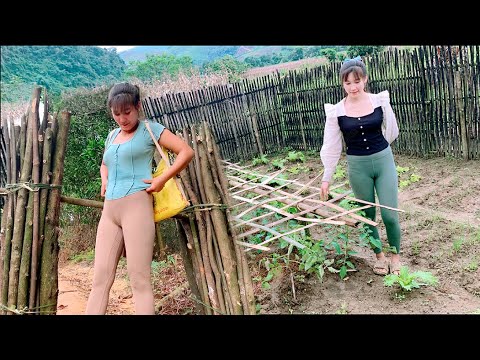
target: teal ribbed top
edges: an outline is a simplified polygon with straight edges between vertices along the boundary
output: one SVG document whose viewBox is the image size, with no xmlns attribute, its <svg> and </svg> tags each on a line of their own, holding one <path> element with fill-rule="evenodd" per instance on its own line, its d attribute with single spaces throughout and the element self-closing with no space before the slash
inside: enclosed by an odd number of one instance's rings
<svg viewBox="0 0 480 360">
<path fill-rule="evenodd" d="M 113 144 L 114 140 L 119 133 L 121 129 L 117 128 L 110 133 L 105 143 L 105 150 L 103 160 L 108 170 L 108 179 L 105 197 L 106 200 L 112 200 L 120 198 L 148 188 L 150 185 L 143 182 L 142 179 L 152 179 L 152 160 L 156 147 L 143 121 L 140 121 L 138 126 L 133 136 L 126 142 L 119 144 Z M 158 140 L 165 127 L 159 123 L 149 120 L 150 127 L 156 139 Z"/>
</svg>

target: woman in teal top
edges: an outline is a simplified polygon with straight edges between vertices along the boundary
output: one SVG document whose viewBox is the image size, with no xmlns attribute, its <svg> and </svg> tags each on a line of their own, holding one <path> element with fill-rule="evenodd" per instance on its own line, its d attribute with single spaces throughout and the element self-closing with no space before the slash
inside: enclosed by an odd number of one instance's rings
<svg viewBox="0 0 480 360">
<path fill-rule="evenodd" d="M 93 283 L 86 309 L 86 314 L 105 314 L 111 287 L 114 281 L 117 265 L 124 248 L 127 255 L 127 268 L 131 284 L 136 314 L 154 314 L 154 303 L 150 272 L 155 234 L 155 227 L 153 219 L 153 201 L 151 193 L 160 191 L 168 180 L 185 168 L 195 154 L 189 145 L 162 125 L 149 120 L 151 129 L 159 144 L 177 154 L 175 162 L 159 176 L 152 179 L 152 160 L 156 147 L 145 125 L 139 118 L 141 102 L 139 87 L 128 83 L 119 83 L 112 87 L 108 96 L 108 105 L 114 119 L 119 126 L 108 135 L 105 144 L 105 150 L 100 169 L 102 182 L 101 193 L 105 200 L 101 218 L 98 226 L 96 239 Z"/>
</svg>

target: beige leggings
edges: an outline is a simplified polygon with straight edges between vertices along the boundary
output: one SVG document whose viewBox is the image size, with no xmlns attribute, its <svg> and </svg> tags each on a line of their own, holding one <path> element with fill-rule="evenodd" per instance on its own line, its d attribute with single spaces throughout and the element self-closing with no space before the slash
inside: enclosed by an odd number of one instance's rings
<svg viewBox="0 0 480 360">
<path fill-rule="evenodd" d="M 155 232 L 155 227 L 153 219 L 153 213 L 152 196 L 145 191 L 140 191 L 119 199 L 105 201 L 101 218 L 98 225 L 95 250 L 94 271 L 93 283 L 86 309 L 86 314 L 105 314 L 108 302 L 110 290 L 113 284 L 119 259 L 125 246 L 127 257 L 127 268 L 134 301 L 136 314 L 154 314 L 154 305 L 153 292 L 151 284 L 151 265 Z"/>
</svg>

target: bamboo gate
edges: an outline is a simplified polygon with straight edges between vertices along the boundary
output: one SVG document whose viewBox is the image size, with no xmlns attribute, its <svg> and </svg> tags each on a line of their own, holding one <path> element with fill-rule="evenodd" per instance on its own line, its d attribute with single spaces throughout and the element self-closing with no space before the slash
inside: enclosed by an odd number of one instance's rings
<svg viewBox="0 0 480 360">
<path fill-rule="evenodd" d="M 207 121 L 220 148 L 223 157 L 232 161 L 247 160 L 287 148 L 298 150 L 321 150 L 325 120 L 324 103 L 337 103 L 344 97 L 343 90 L 338 78 L 341 62 L 334 62 L 309 69 L 289 72 L 283 76 L 278 73 L 222 86 L 216 85 L 204 89 L 144 99 L 144 110 L 148 117 L 156 119 L 174 131 L 193 124 Z M 368 86 L 371 92 L 389 91 L 392 106 L 398 120 L 400 135 L 391 148 L 397 153 L 422 157 L 431 156 L 448 156 L 467 159 L 480 159 L 480 46 L 422 46 L 412 51 L 393 49 L 364 58 L 369 77 Z"/>
<path fill-rule="evenodd" d="M 2 148 L 4 156 L 2 164 L 5 170 L 6 182 L 0 193 L 7 196 L 1 221 L 0 242 L 0 313 L 19 313 L 19 309 L 28 309 L 28 313 L 43 312 L 55 312 L 58 286 L 57 282 L 58 270 L 58 225 L 60 206 L 61 186 L 63 178 L 63 165 L 70 121 L 70 112 L 63 111 L 60 118 L 48 116 L 47 104 L 41 124 L 38 110 L 40 98 L 41 88 L 34 89 L 28 111 L 21 119 L 21 126 L 14 126 L 13 119 L 2 119 Z"/>
</svg>

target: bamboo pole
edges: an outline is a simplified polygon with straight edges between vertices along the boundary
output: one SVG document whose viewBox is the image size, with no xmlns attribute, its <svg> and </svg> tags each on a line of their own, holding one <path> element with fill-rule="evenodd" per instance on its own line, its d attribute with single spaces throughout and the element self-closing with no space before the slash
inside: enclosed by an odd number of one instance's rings
<svg viewBox="0 0 480 360">
<path fill-rule="evenodd" d="M 197 208 L 195 211 L 195 216 L 198 226 L 202 229 L 201 233 L 204 233 L 205 221 L 207 221 L 206 240 L 208 251 L 208 255 L 210 263 L 214 276 L 214 282 L 216 290 L 216 295 L 218 298 L 220 312 L 225 313 L 224 300 L 221 291 L 221 286 L 218 269 L 212 253 L 211 246 L 211 239 L 209 236 L 209 232 L 208 227 L 209 217 L 207 216 L 206 220 Z M 193 205 L 199 205 L 199 202 L 197 196 L 193 190 L 190 178 L 189 179 L 188 171 L 182 171 L 180 174 L 184 187 L 186 190 L 190 200 Z M 203 258 L 202 262 L 206 260 Z"/>
<path fill-rule="evenodd" d="M 300 121 L 301 135 L 302 135 L 303 147 L 304 150 L 307 150 L 307 146 L 306 141 L 304 126 L 302 110 L 301 109 L 297 90 L 296 79 L 296 72 L 293 73 L 293 78 L 294 90 L 297 106 L 299 114 Z"/>
<path fill-rule="evenodd" d="M 332 216 L 332 214 L 326 211 L 318 209 L 315 209 L 313 212 L 325 218 Z M 342 218 L 338 220 L 340 220 L 345 222 L 346 225 L 354 227 L 359 223 L 348 218 Z M 313 207 L 299 202 L 296 206 L 302 210 L 310 209 Z M 263 194 L 267 192 L 266 190 L 256 188 L 251 191 L 259 194 Z M 295 200 L 286 198 L 283 202 L 287 204 L 293 203 Z M 241 183 L 234 181 L 230 180 L 231 185 L 240 185 Z M 277 191 L 282 195 L 291 195 L 291 194 L 281 191 Z M 265 186 L 264 187 L 271 191 L 271 187 Z M 243 198 L 242 201 L 248 201 L 248 199 Z"/>
<path fill-rule="evenodd" d="M 11 171 L 10 181 L 12 184 L 17 183 L 18 176 L 17 163 L 16 158 L 17 160 L 16 145 L 15 147 L 16 141 L 14 127 L 13 118 L 9 117 L 9 127 L 6 128 L 9 129 L 9 139 L 10 137 L 9 143 L 10 147 L 9 151 L 10 159 L 10 173 Z M 13 200 L 13 206 L 12 211 L 15 213 L 17 197 L 14 193 Z"/>
<path fill-rule="evenodd" d="M 33 193 L 33 215 L 32 234 L 31 257 L 30 257 L 32 273 L 30 279 L 30 287 L 32 291 L 30 295 L 29 302 L 30 306 L 34 308 L 36 293 L 36 289 L 35 285 L 37 281 L 37 263 L 40 238 L 39 237 L 40 195 L 38 190 Z M 34 103 L 32 100 L 32 109 L 33 113 L 32 122 L 32 136 L 33 140 L 32 144 L 33 150 L 33 156 L 32 179 L 35 184 L 40 183 L 40 166 L 38 132 L 39 124 L 38 119 L 40 95 L 41 87 L 34 88 Z"/>
<path fill-rule="evenodd" d="M 166 252 L 167 246 L 164 238 L 161 231 L 161 227 L 159 222 L 155 224 L 155 245 L 158 249 L 158 256 L 160 260 L 162 260 L 166 259 Z"/>
<path fill-rule="evenodd" d="M 25 188 L 21 188 L 18 192 L 15 210 L 11 248 L 8 287 L 8 299 L 7 304 L 8 308 L 15 308 L 17 304 L 18 287 L 21 255 L 25 223 L 25 210 L 28 198 L 28 190 Z M 20 183 L 25 183 L 29 181 L 32 169 L 32 148 L 33 138 L 32 134 L 33 130 L 34 114 L 34 103 L 35 99 L 32 99 L 32 103 L 28 117 L 27 139 L 26 143 L 25 156 L 21 170 Z"/>
<path fill-rule="evenodd" d="M 240 249 L 235 229 L 233 229 L 232 215 L 229 209 L 232 203 L 228 189 L 228 182 L 222 165 L 220 152 L 216 142 L 214 141 L 212 133 L 209 131 L 209 127 L 205 125 L 205 131 L 207 140 L 207 144 L 211 144 L 212 151 L 211 154 L 216 165 L 215 168 L 221 188 L 220 192 L 224 194 L 223 200 L 227 206 L 225 212 L 227 220 L 227 224 L 230 235 L 232 236 L 236 259 L 237 269 L 239 276 L 239 284 L 242 302 L 243 312 L 245 314 L 255 314 L 255 299 L 253 291 L 253 285 L 245 254 Z"/>
<path fill-rule="evenodd" d="M 196 281 L 194 267 L 193 265 L 194 261 L 190 255 L 188 245 L 188 240 L 182 223 L 179 219 L 176 224 L 179 236 L 179 246 L 182 257 L 189 286 L 192 294 L 198 299 L 202 298 Z M 195 302 L 195 307 L 198 313 L 205 314 L 205 309 L 199 302 Z M 186 226 L 189 226 L 189 222 L 185 222 Z"/>
<path fill-rule="evenodd" d="M 208 251 L 209 246 L 208 245 L 209 237 L 207 220 L 203 218 L 204 214 L 200 214 L 197 210 L 196 214 L 197 224 L 199 232 L 200 248 L 201 256 L 204 268 L 206 281 L 208 288 L 208 293 L 210 300 L 213 309 L 221 309 L 217 291 L 217 287 L 216 282 L 214 278 L 214 273 L 212 267 L 212 263 L 214 263 L 214 259 L 211 258 L 212 253 Z M 199 188 L 201 189 L 203 184 L 203 180 L 201 186 L 199 183 Z M 213 314 L 219 314 L 216 310 Z M 197 151 L 198 149 L 198 143 L 197 145 Z M 209 217 L 208 213 L 206 216 Z M 198 136 L 197 139 L 198 142 Z"/>
<path fill-rule="evenodd" d="M 24 158 L 26 141 L 27 135 L 26 136 L 27 128 L 27 123 L 25 113 L 21 118 L 21 123 L 20 140 L 20 160 L 21 162 Z"/>
<path fill-rule="evenodd" d="M 34 199 L 34 193 L 30 192 L 26 211 L 25 232 L 24 230 L 23 248 L 21 254 L 21 259 L 19 279 L 17 303 L 16 309 L 23 310 L 29 306 L 28 297 L 30 277 L 30 266 L 32 254 L 33 225 L 34 215 L 33 203 Z"/>
<path fill-rule="evenodd" d="M 89 207 L 98 208 L 102 209 L 104 205 L 104 201 L 100 201 L 85 199 L 76 198 L 62 195 L 61 197 L 60 195 L 60 201 L 66 203 L 74 205 Z"/>
<path fill-rule="evenodd" d="M 207 240 L 206 238 L 208 257 L 210 261 L 210 265 L 214 276 L 214 281 L 216 288 L 216 294 L 218 298 L 218 308 L 220 309 L 221 313 L 225 314 L 226 312 L 225 301 L 223 295 L 221 284 L 221 275 L 217 263 L 214 252 L 214 247 L 213 243 L 214 239 L 213 230 L 212 231 L 213 226 L 209 214 L 207 214 L 206 219 L 206 234 Z"/>
<path fill-rule="evenodd" d="M 196 260 L 197 260 L 197 266 L 202 293 L 202 298 L 203 302 L 206 306 L 205 310 L 208 316 L 212 314 L 211 310 L 211 306 L 209 298 L 209 289 L 207 283 L 203 259 L 201 253 L 198 237 L 198 232 L 194 224 L 194 220 L 190 218 L 189 225 L 184 227 L 186 231 L 187 237 L 190 235 L 192 239 L 193 248 Z"/>
<path fill-rule="evenodd" d="M 39 305 L 43 308 L 46 313 L 56 313 L 58 292 L 58 234 L 59 214 L 61 190 L 57 188 L 51 188 L 49 197 L 45 224 L 44 237 L 41 253 L 40 284 Z M 67 137 L 70 124 L 71 113 L 67 111 L 62 111 L 61 121 L 58 122 L 58 133 L 55 142 L 55 148 L 53 162 L 53 170 L 52 185 L 58 186 L 62 184 L 63 176 L 63 167 L 67 143 Z"/>
<path fill-rule="evenodd" d="M 455 96 L 456 100 L 455 103 L 456 109 L 459 114 L 459 120 L 461 140 L 461 145 L 462 157 L 465 161 L 469 159 L 469 140 L 467 134 L 467 129 L 466 118 L 464 108 L 464 103 L 462 87 L 462 82 L 461 80 L 462 72 L 458 70 L 454 72 L 455 88 Z"/>
<path fill-rule="evenodd" d="M 225 271 L 226 279 L 231 298 L 234 314 L 243 314 L 241 304 L 240 291 L 238 285 L 238 278 L 236 270 L 235 256 L 232 248 L 232 244 L 228 237 L 227 222 L 224 215 L 220 209 L 214 207 L 210 213 L 213 222 L 221 256 Z M 205 186 L 205 194 L 209 203 L 218 203 L 222 200 L 216 189 L 206 153 L 206 146 L 201 141 L 198 145 L 202 175 Z M 200 126 L 200 138 L 204 140 L 205 136 Z"/>
<path fill-rule="evenodd" d="M 5 203 L 4 212 L 2 219 L 0 235 L 0 255 L 1 253 L 0 262 L 0 315 L 6 314 L 3 308 L 7 306 L 8 284 L 8 272 L 10 259 L 11 237 L 11 228 L 13 223 L 11 213 L 12 215 L 13 194 L 9 193 Z M 3 142 L 5 146 L 6 178 L 6 183 L 11 183 L 11 172 L 10 168 L 11 164 L 10 159 L 10 139 L 8 127 L 8 123 L 5 117 L 1 119 L 2 121 L 2 130 Z"/>
</svg>

